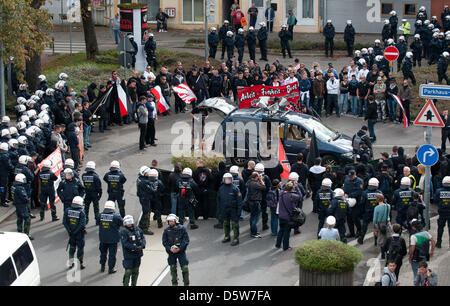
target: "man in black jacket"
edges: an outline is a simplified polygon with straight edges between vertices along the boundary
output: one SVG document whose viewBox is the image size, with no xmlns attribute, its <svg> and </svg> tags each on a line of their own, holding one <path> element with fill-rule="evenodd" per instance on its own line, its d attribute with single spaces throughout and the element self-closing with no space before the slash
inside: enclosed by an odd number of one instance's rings
<svg viewBox="0 0 450 306">
<path fill-rule="evenodd" d="M 376 141 L 376 137 L 374 129 L 374 127 L 377 121 L 377 104 L 376 104 L 373 96 L 369 96 L 368 99 L 368 107 L 367 112 L 363 120 L 368 122 L 368 126 L 370 137 L 372 143 Z"/>
<path fill-rule="evenodd" d="M 330 48 L 330 53 L 331 57 L 333 57 L 334 43 L 335 29 L 333 25 L 331 20 L 327 20 L 327 23 L 323 30 L 323 34 L 325 38 L 325 53 L 327 58 L 328 56 L 328 51 Z"/>
<path fill-rule="evenodd" d="M 353 26 L 352 27 L 352 22 L 351 20 L 347 20 L 347 25 L 344 32 L 344 41 L 345 41 L 347 45 L 347 49 L 348 57 L 351 57 L 353 54 L 353 47 L 355 39 L 355 30 Z"/>
</svg>

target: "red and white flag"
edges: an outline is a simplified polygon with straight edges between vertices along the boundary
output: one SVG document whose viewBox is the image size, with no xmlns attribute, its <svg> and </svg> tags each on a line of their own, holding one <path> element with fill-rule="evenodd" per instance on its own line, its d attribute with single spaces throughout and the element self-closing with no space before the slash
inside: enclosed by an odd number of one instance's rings
<svg viewBox="0 0 450 306">
<path fill-rule="evenodd" d="M 119 102 L 120 109 L 120 113 L 121 117 L 128 115 L 127 106 L 127 96 L 125 92 L 122 87 L 123 86 L 117 85 L 117 90 Z"/>
<path fill-rule="evenodd" d="M 186 83 L 183 83 L 179 85 L 174 87 L 173 86 L 173 90 L 186 104 L 190 104 L 193 101 L 197 99 L 197 98 L 191 89 Z"/>
<path fill-rule="evenodd" d="M 406 128 L 408 127 L 408 120 L 406 116 L 404 108 L 400 98 L 397 96 L 393 94 L 391 94 L 391 95 L 399 106 L 402 112 L 403 120 L 403 127 Z"/>
<path fill-rule="evenodd" d="M 291 169 L 290 164 L 286 156 L 283 144 L 282 143 L 280 138 L 279 143 L 279 149 L 278 156 L 279 162 L 281 165 L 283 169 L 283 171 L 281 175 L 281 178 L 288 179 Z"/>
<path fill-rule="evenodd" d="M 151 91 L 152 94 L 156 97 L 157 101 L 157 106 L 159 113 L 163 113 L 168 111 L 170 110 L 170 106 L 167 103 L 162 93 L 160 86 L 155 86 Z"/>
</svg>

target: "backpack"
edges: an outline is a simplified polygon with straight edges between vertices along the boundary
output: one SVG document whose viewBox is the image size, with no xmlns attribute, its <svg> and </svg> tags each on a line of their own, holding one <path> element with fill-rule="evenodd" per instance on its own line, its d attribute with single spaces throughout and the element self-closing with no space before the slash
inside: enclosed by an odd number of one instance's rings
<svg viewBox="0 0 450 306">
<path fill-rule="evenodd" d="M 390 276 L 386 273 L 385 272 L 381 278 L 386 275 L 388 275 L 389 277 L 389 285 L 391 285 L 392 281 L 391 277 Z M 382 282 L 380 278 L 380 281 L 377 282 L 373 285 L 376 286 L 382 286 Z"/>
<path fill-rule="evenodd" d="M 295 18 L 294 25 L 297 25 L 298 21 L 297 18 Z"/>
<path fill-rule="evenodd" d="M 413 256 L 414 261 L 420 262 L 421 261 L 429 261 L 430 255 L 429 257 L 430 242 L 428 238 L 427 240 L 418 245 L 417 243 L 416 245 Z"/>
<path fill-rule="evenodd" d="M 272 208 L 276 208 L 278 203 L 279 193 L 278 187 L 274 189 L 270 189 L 268 193 L 267 192 L 266 200 L 268 207 Z"/>
<path fill-rule="evenodd" d="M 180 192 L 180 199 L 190 199 L 192 195 L 192 189 L 189 181 L 185 181 L 181 180 L 178 185 Z"/>
<path fill-rule="evenodd" d="M 402 246 L 400 237 L 392 237 L 391 242 L 389 248 L 387 252 L 387 259 L 396 261 L 396 262 L 402 257 L 400 253 L 401 253 Z"/>
<path fill-rule="evenodd" d="M 420 221 L 419 211 L 418 204 L 416 203 L 410 203 L 412 204 L 408 206 L 406 214 L 408 223 L 412 220 L 415 219 L 419 220 Z"/>
<path fill-rule="evenodd" d="M 360 136 L 357 134 L 356 134 L 353 139 L 352 144 L 353 149 L 357 151 L 359 151 L 360 147 L 360 144 L 362 140 Z"/>
</svg>

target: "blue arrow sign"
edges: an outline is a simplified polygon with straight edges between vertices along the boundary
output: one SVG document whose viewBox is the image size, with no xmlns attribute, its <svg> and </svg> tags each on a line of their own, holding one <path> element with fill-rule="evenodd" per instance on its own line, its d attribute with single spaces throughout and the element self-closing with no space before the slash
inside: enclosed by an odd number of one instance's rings
<svg viewBox="0 0 450 306">
<path fill-rule="evenodd" d="M 439 156 L 437 149 L 433 146 L 427 144 L 420 147 L 416 154 L 419 162 L 425 166 L 432 166 L 438 162 Z"/>
<path fill-rule="evenodd" d="M 419 96 L 422 98 L 435 99 L 439 99 L 450 100 L 450 86 L 446 85 L 435 85 L 421 84 L 419 90 Z"/>
</svg>

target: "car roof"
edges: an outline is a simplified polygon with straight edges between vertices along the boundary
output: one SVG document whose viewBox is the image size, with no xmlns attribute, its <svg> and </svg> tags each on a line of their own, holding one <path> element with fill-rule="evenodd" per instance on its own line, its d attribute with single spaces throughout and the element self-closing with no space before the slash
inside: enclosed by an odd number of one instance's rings
<svg viewBox="0 0 450 306">
<path fill-rule="evenodd" d="M 260 118 L 264 117 L 267 118 L 271 118 L 275 120 L 280 120 L 294 122 L 299 122 L 310 119 L 312 116 L 300 113 L 294 111 L 284 112 L 277 112 L 276 114 L 269 116 L 270 115 L 264 116 L 263 116 L 261 112 L 256 115 L 251 115 L 259 108 L 244 108 L 242 109 L 238 109 L 231 113 L 230 116 L 231 118 L 235 117 L 250 118 Z"/>
<path fill-rule="evenodd" d="M 0 264 L 1 264 L 9 257 L 26 241 L 28 241 L 28 238 L 26 234 L 14 232 L 0 232 Z"/>
</svg>

